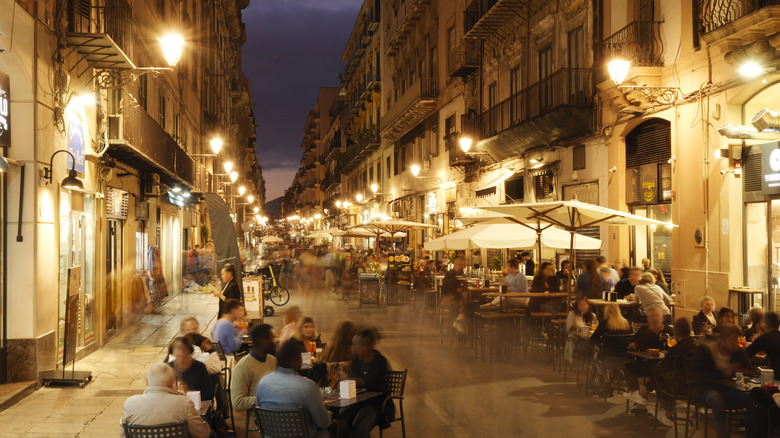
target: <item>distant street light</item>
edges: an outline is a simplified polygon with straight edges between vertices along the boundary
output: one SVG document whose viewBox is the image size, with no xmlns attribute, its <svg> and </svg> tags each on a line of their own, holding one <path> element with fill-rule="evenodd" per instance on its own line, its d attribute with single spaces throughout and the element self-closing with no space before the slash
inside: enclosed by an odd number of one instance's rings
<svg viewBox="0 0 780 438">
<path fill-rule="evenodd" d="M 252 204 L 254 200 L 254 196 L 252 195 L 248 195 L 247 198 L 248 203 Z"/>
<path fill-rule="evenodd" d="M 246 188 L 244 186 L 240 186 L 238 189 L 239 196 L 243 196 L 246 191 Z"/>
<path fill-rule="evenodd" d="M 223 145 L 223 140 L 219 137 L 218 136 L 213 138 L 210 141 L 210 145 L 214 155 L 218 155 Z"/>
<path fill-rule="evenodd" d="M 413 176 L 417 177 L 419 174 L 421 169 L 419 165 L 415 164 L 413 164 L 412 166 L 411 164 L 410 170 Z"/>
<path fill-rule="evenodd" d="M 230 178 L 233 183 L 237 181 L 238 177 L 238 173 L 236 172 L 230 172 L 229 175 Z"/>
</svg>

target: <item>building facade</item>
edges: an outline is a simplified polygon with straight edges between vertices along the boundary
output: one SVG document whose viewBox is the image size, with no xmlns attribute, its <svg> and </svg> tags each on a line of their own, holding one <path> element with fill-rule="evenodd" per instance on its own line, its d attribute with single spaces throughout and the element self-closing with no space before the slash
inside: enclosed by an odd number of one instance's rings
<svg viewBox="0 0 780 438">
<path fill-rule="evenodd" d="M 229 201 L 234 185 L 252 183 L 254 192 L 262 193 L 262 175 L 256 161 L 245 159 L 255 140 L 249 85 L 241 72 L 240 54 L 245 34 L 240 12 L 249 2 L 208 2 L 67 0 L 41 4 L 2 0 L 0 23 L 0 97 L 6 96 L 10 116 L 4 117 L 2 146 L 9 169 L 3 175 L 3 252 L 0 320 L 0 381 L 38 381 L 48 372 L 61 366 L 66 331 L 65 318 L 69 297 L 77 295 L 78 322 L 67 330 L 76 329 L 76 358 L 95 350 L 168 296 L 181 292 L 187 249 L 208 243 L 208 226 L 199 202 L 200 193 L 220 190 Z M 239 163 L 236 184 L 222 184 L 219 176 L 223 161 Z M 224 148 L 215 156 L 209 142 L 217 136 L 223 140 Z M 184 44 L 179 55 L 168 50 Z M 180 35 L 182 39 L 166 40 L 169 34 Z M 74 174 L 82 186 L 71 184 Z"/>
</svg>

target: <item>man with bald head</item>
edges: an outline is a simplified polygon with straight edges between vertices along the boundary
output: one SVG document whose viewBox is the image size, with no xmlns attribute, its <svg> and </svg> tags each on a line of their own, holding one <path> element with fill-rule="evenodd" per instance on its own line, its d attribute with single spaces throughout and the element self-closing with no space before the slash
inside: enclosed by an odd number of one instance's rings
<svg viewBox="0 0 780 438">
<path fill-rule="evenodd" d="M 186 421 L 188 426 L 189 435 L 194 438 L 207 438 L 211 436 L 211 429 L 195 409 L 193 402 L 176 390 L 176 381 L 171 367 L 164 363 L 158 363 L 151 367 L 147 376 L 147 387 L 142 395 L 135 395 L 130 397 L 125 401 L 121 424 L 152 426 L 175 423 Z M 120 426 L 120 437 L 125 437 L 124 429 Z"/>
</svg>

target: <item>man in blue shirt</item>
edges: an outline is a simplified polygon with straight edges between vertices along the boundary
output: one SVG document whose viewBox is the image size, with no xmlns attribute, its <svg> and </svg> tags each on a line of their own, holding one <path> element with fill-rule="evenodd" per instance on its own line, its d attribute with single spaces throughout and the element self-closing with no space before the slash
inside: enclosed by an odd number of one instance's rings
<svg viewBox="0 0 780 438">
<path fill-rule="evenodd" d="M 238 351 L 242 344 L 241 337 L 243 332 L 238 330 L 232 323 L 240 316 L 244 314 L 245 310 L 243 305 L 239 300 L 230 299 L 225 302 L 224 311 L 221 318 L 217 320 L 212 331 L 213 338 L 220 343 L 225 354 L 231 355 Z"/>
<path fill-rule="evenodd" d="M 310 421 L 309 430 L 311 435 L 320 434 L 316 436 L 328 436 L 328 431 L 323 429 L 331 422 L 331 415 L 326 409 L 318 386 L 314 381 L 298 375 L 297 371 L 302 365 L 302 359 L 301 355 L 304 351 L 303 344 L 299 341 L 292 339 L 283 344 L 276 356 L 278 367 L 275 371 L 263 377 L 257 385 L 256 394 L 256 406 L 266 409 L 275 410 L 294 410 L 301 407 L 308 413 Z"/>
<path fill-rule="evenodd" d="M 526 276 L 521 271 L 520 273 L 518 262 L 514 260 L 510 260 L 507 265 L 507 273 L 505 279 L 506 291 L 514 293 L 517 292 L 528 292 L 528 281 Z M 508 304 L 513 307 L 527 307 L 529 302 L 530 298 L 502 298 L 508 300 Z M 492 302 L 481 306 L 484 309 L 496 308 L 500 305 L 502 297 L 495 297 Z"/>
</svg>

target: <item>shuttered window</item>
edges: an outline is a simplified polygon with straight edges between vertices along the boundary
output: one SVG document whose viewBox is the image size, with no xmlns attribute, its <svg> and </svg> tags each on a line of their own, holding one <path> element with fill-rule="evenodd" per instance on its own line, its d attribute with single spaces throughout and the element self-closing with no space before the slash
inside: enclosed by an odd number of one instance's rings
<svg viewBox="0 0 780 438">
<path fill-rule="evenodd" d="M 744 164 L 744 192 L 760 192 L 762 189 L 762 172 L 761 165 L 762 155 L 759 148 L 751 148 L 757 151 L 753 153 L 747 154 Z"/>
<path fill-rule="evenodd" d="M 573 171 L 581 170 L 586 168 L 586 151 L 584 145 L 575 146 L 572 150 L 573 160 Z"/>
<path fill-rule="evenodd" d="M 538 173 L 534 175 L 534 183 L 536 199 L 538 201 L 548 197 L 554 194 L 555 190 L 554 181 L 554 176 L 552 171 L 548 170 L 549 171 Z"/>
<path fill-rule="evenodd" d="M 640 167 L 650 165 L 655 167 L 657 186 L 657 203 L 665 203 L 671 201 L 671 166 L 668 162 L 671 157 L 671 141 L 670 122 L 662 119 L 651 119 L 639 125 L 626 136 L 626 204 L 644 204 L 640 179 Z"/>
</svg>

